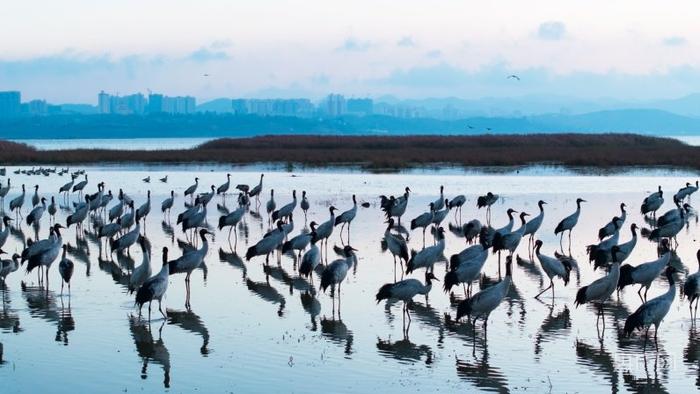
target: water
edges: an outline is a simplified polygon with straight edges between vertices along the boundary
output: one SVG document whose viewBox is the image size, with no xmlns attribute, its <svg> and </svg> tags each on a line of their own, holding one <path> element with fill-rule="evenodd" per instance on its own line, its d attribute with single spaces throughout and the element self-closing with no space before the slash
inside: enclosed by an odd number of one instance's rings
<svg viewBox="0 0 700 394">
<path fill-rule="evenodd" d="M 601 275 L 586 262 L 585 246 L 594 242 L 597 229 L 619 212 L 618 203 L 625 200 L 630 210 L 620 241 L 628 241 L 631 222 L 647 226 L 638 213 L 642 197 L 660 185 L 669 193 L 698 175 L 674 172 L 673 176 L 645 172 L 612 176 L 453 173 L 441 174 L 375 174 L 332 172 L 266 172 L 260 217 L 247 214 L 236 244 L 218 229 L 206 260 L 206 269 L 192 274 L 192 311 L 184 309 L 184 275 L 172 276 L 166 299 L 167 321 L 154 309 L 152 323 L 137 319 L 132 297 L 126 290 L 129 268 L 141 263 L 141 252 L 134 246 L 130 258 L 106 261 L 91 233 L 77 241 L 74 227 L 63 234 L 76 268 L 71 297 L 61 295 L 57 266 L 51 268 L 49 294 L 37 287 L 36 273 L 15 272 L 8 277 L 0 323 L 0 338 L 4 351 L 0 372 L 4 392 L 146 391 L 207 392 L 366 392 L 381 386 L 385 392 L 468 392 L 477 390 L 503 392 L 639 392 L 643 391 L 690 392 L 699 389 L 700 336 L 689 320 L 687 300 L 676 299 L 659 332 L 659 351 L 650 346 L 644 353 L 640 334 L 624 339 L 620 333 L 626 317 L 640 305 L 635 288 L 629 288 L 606 307 L 606 328 L 601 342 L 595 326 L 595 308 L 573 306 L 576 290 Z M 480 320 L 475 329 L 467 322 L 455 323 L 456 304 L 463 296 L 461 289 L 455 289 L 453 302 L 437 282 L 428 300 L 416 296 L 406 337 L 400 303 L 377 305 L 373 297 L 381 285 L 394 279 L 392 256 L 380 253 L 380 239 L 385 227 L 377 203 L 378 194 L 401 193 L 406 184 L 413 190 L 404 222 L 424 211 L 443 184 L 448 198 L 461 192 L 467 195 L 462 221 L 485 216 L 475 208 L 476 195 L 489 190 L 504 197 L 493 208 L 493 226 L 503 226 L 507 207 L 536 214 L 538 199 L 547 200 L 545 221 L 538 236 L 544 241 L 543 252 L 552 255 L 559 242 L 552 231 L 559 219 L 573 211 L 577 196 L 586 199 L 571 249 L 581 268 L 567 288 L 556 279 L 554 300 L 549 292 L 539 301 L 532 298 L 547 284 L 538 265 L 514 266 L 514 289 L 490 317 L 487 334 Z M 311 202 L 308 221 L 326 221 L 331 203 L 343 211 L 351 206 L 351 193 L 372 206 L 360 209 L 351 230 L 351 243 L 358 251 L 358 262 L 342 286 L 340 307 L 317 289 L 320 277 L 315 277 L 313 286 L 298 277 L 292 257 L 284 256 L 265 270 L 262 256 L 245 263 L 240 257 L 268 229 L 264 205 L 273 186 L 278 206 L 290 201 L 291 189 L 306 190 Z M 162 246 L 169 246 L 172 258 L 181 255 L 174 241 L 185 237 L 162 220 L 158 205 L 173 188 L 178 199 L 171 220 L 182 210 L 184 189 L 198 176 L 201 191 L 225 181 L 225 167 L 88 167 L 90 193 L 101 180 L 114 192 L 123 187 L 139 206 L 150 188 L 154 207 L 147 220 L 146 233 L 152 245 L 154 272 L 160 268 Z M 698 221 L 694 217 L 679 236 L 680 280 L 697 269 Z M 40 184 L 41 193 L 57 190 L 66 177 L 14 175 L 8 167 L 14 187 L 7 200 L 17 195 L 19 184 Z M 628 261 L 635 264 L 656 258 L 653 245 L 642 238 Z M 22 237 L 36 237 L 25 223 L 2 248 L 9 253 L 20 252 Z M 259 172 L 240 168 L 232 173 L 232 183 L 257 183 Z M 497 256 L 488 257 L 482 286 L 498 280 Z M 448 231 L 446 257 L 461 250 L 466 244 Z M 649 291 L 650 298 L 667 291 L 666 279 L 658 279 Z M 409 247 L 419 249 L 422 245 L 420 231 L 413 231 Z M 217 224 L 216 196 L 208 212 L 209 224 Z M 305 224 L 300 209 L 295 213 L 295 235 Z M 446 266 L 440 262 L 434 270 L 442 282 Z M 48 236 L 46 216 L 39 237 Z M 336 228 L 330 244 L 341 244 Z M 517 253 L 526 257 L 528 248 L 523 243 Z M 168 185 L 156 180 L 170 173 Z M 66 212 L 60 211 L 58 221 L 64 224 Z M 151 184 L 140 181 L 150 174 Z M 423 272 L 411 275 L 422 280 Z M 672 208 L 668 201 L 661 211 Z"/>
<path fill-rule="evenodd" d="M 106 139 L 37 139 L 13 140 L 13 141 L 27 144 L 41 150 L 58 150 L 81 149 L 104 149 L 127 150 L 151 150 L 174 149 L 190 149 L 210 140 L 212 138 L 162 138 Z"/>
<path fill-rule="evenodd" d="M 180 149 L 189 149 L 197 146 L 212 139 L 213 138 L 202 138 L 195 137 L 191 138 L 155 138 L 115 139 L 37 139 L 13 140 L 13 141 L 27 144 L 41 150 L 95 149 L 141 150 Z M 700 146 L 700 136 L 672 136 L 669 138 L 674 138 L 694 146 Z"/>
</svg>

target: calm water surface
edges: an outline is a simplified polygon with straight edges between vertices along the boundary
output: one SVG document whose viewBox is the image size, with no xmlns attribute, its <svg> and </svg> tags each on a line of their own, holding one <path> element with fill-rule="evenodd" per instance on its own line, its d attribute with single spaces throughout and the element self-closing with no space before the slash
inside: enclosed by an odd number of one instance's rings
<svg viewBox="0 0 700 394">
<path fill-rule="evenodd" d="M 61 295 L 58 267 L 51 268 L 49 292 L 37 286 L 37 274 L 13 273 L 2 291 L 3 305 L 0 322 L 2 392 L 92 392 L 97 390 L 132 392 L 367 392 L 379 386 L 386 392 L 468 392 L 478 390 L 500 392 L 694 392 L 700 387 L 700 335 L 689 319 L 687 300 L 676 299 L 659 332 L 659 348 L 642 351 L 642 337 L 623 338 L 621 332 L 625 318 L 641 304 L 634 288 L 626 289 L 607 306 L 606 325 L 601 340 L 595 326 L 595 310 L 588 306 L 574 308 L 575 290 L 601 275 L 588 264 L 584 246 L 595 242 L 598 228 L 619 213 L 618 204 L 625 201 L 630 213 L 619 241 L 628 241 L 632 222 L 648 227 L 638 212 L 642 198 L 660 184 L 669 193 L 698 175 L 645 173 L 612 176 L 505 174 L 400 174 L 386 175 L 328 172 L 267 172 L 260 212 L 253 207 L 239 228 L 238 244 L 217 230 L 205 267 L 192 275 L 192 310 L 185 310 L 184 275 L 171 276 L 166 300 L 167 320 L 154 313 L 151 323 L 138 318 L 126 286 L 131 268 L 142 261 L 138 247 L 132 248 L 131 258 L 106 259 L 92 232 L 77 240 L 74 226 L 63 235 L 76 267 L 71 296 Z M 484 219 L 485 212 L 475 210 L 476 195 L 491 191 L 504 197 L 493 207 L 493 226 L 505 225 L 508 207 L 536 214 L 539 198 L 549 203 L 539 236 L 544 242 L 543 252 L 551 256 L 560 243 L 552 232 L 558 220 L 574 211 L 576 197 L 586 198 L 571 250 L 581 267 L 567 288 L 557 279 L 553 300 L 549 292 L 540 302 L 532 297 L 548 284 L 538 264 L 514 266 L 514 285 L 507 299 L 491 316 L 487 335 L 477 322 L 475 338 L 472 324 L 454 321 L 457 302 L 463 298 L 461 288 L 449 297 L 438 282 L 427 300 L 416 296 L 407 337 L 403 335 L 402 304 L 375 303 L 374 296 L 380 285 L 394 280 L 392 255 L 380 253 L 380 239 L 385 229 L 377 198 L 378 194 L 400 194 L 406 185 L 413 189 L 404 223 L 423 212 L 436 197 L 441 184 L 448 196 L 467 194 L 462 220 Z M 351 193 L 373 205 L 359 210 L 350 237 L 360 259 L 342 286 L 340 307 L 328 295 L 318 291 L 319 277 L 311 284 L 298 276 L 292 256 L 283 256 L 264 270 L 262 256 L 245 263 L 241 258 L 248 246 L 258 241 L 268 226 L 264 205 L 273 187 L 278 206 L 291 200 L 291 189 L 306 190 L 312 204 L 307 221 L 326 221 L 331 203 L 343 211 L 351 206 Z M 200 192 L 225 180 L 226 168 L 88 167 L 90 193 L 101 180 L 115 193 L 121 187 L 140 205 L 151 189 L 154 208 L 147 220 L 146 233 L 152 246 L 154 271 L 159 270 L 162 246 L 169 246 L 172 258 L 181 255 L 176 242 L 185 238 L 175 224 L 175 215 L 183 209 L 183 190 L 200 177 Z M 680 280 L 697 269 L 698 221 L 694 217 L 679 236 Z M 41 195 L 54 195 L 66 177 L 14 175 L 8 168 L 14 186 L 4 204 L 19 193 L 19 184 L 40 184 Z M 20 252 L 27 236 L 35 239 L 35 230 L 25 224 L 15 229 L 3 249 L 10 253 Z M 628 262 L 635 264 L 655 259 L 654 245 L 641 239 Z M 173 188 L 177 199 L 171 222 L 164 221 L 158 207 Z M 497 258 L 490 256 L 479 288 L 498 281 Z M 258 171 L 232 171 L 232 183 L 258 183 Z M 448 231 L 446 257 L 467 246 Z M 667 281 L 659 278 L 649 291 L 650 298 L 667 291 Z M 217 196 L 208 207 L 208 223 L 218 223 Z M 294 235 L 306 226 L 301 210 L 296 213 Z M 420 232 L 413 232 L 410 248 L 422 248 Z M 49 235 L 46 216 L 39 231 L 40 239 Z M 434 268 L 441 281 L 446 267 L 442 262 Z M 342 244 L 336 228 L 330 243 Z M 516 253 L 528 256 L 525 242 Z M 61 210 L 58 220 L 64 224 L 67 211 Z M 167 185 L 156 179 L 170 173 Z M 225 204 L 231 209 L 235 200 L 230 196 Z M 150 174 L 151 184 L 140 181 Z M 661 211 L 672 208 L 668 201 Z"/>
</svg>

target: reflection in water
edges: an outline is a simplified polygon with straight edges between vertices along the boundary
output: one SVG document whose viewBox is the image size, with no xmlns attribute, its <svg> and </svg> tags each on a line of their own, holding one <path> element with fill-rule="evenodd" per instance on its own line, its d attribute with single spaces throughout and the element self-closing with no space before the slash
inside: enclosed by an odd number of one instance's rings
<svg viewBox="0 0 700 394">
<path fill-rule="evenodd" d="M 320 314 L 321 310 L 321 305 L 319 300 L 315 297 L 315 293 L 309 292 L 302 292 L 300 296 L 302 307 L 306 313 L 310 315 L 311 320 L 311 324 L 310 331 L 317 331 L 317 324 L 316 317 Z"/>
<path fill-rule="evenodd" d="M 549 313 L 542 323 L 535 338 L 535 349 L 536 359 L 538 359 L 542 352 L 542 344 L 553 340 L 567 336 L 571 327 L 570 311 L 566 305 L 554 316 L 554 305 L 549 306 L 549 307 Z"/>
<path fill-rule="evenodd" d="M 249 279 L 246 279 L 246 285 L 249 290 L 255 295 L 261 299 L 265 301 L 269 302 L 273 304 L 280 304 L 277 312 L 279 316 L 283 316 L 284 310 L 286 303 L 285 298 L 273 287 L 269 283 L 265 282 L 255 282 Z"/>
<path fill-rule="evenodd" d="M 687 346 L 683 349 L 683 360 L 694 372 L 696 376 L 696 380 L 695 381 L 696 387 L 700 388 L 700 337 L 696 327 L 694 323 L 689 330 L 689 337 Z"/>
<path fill-rule="evenodd" d="M 425 364 L 429 366 L 433 363 L 433 353 L 430 347 L 426 345 L 417 345 L 413 343 L 405 336 L 402 340 L 391 342 L 391 339 L 383 340 L 378 337 L 377 344 L 377 348 L 380 355 L 402 361 L 416 362 L 422 360 L 425 356 Z"/>
<path fill-rule="evenodd" d="M 207 356 L 210 352 L 208 346 L 210 338 L 209 332 L 200 317 L 191 310 L 183 311 L 168 310 L 167 308 L 166 313 L 168 317 L 168 324 L 175 325 L 180 327 L 185 330 L 201 336 L 203 341 L 200 351 L 203 356 Z"/>
<path fill-rule="evenodd" d="M 219 259 L 221 262 L 225 262 L 229 264 L 233 267 L 242 270 L 243 278 L 245 279 L 247 275 L 247 268 L 242 258 L 235 252 L 230 253 L 223 250 L 223 248 L 219 248 Z"/>
<path fill-rule="evenodd" d="M 129 328 L 136 347 L 137 353 L 142 360 L 141 379 L 147 379 L 147 370 L 149 362 L 153 362 L 162 366 L 164 373 L 164 388 L 170 388 L 170 354 L 162 339 L 162 331 L 165 321 L 161 325 L 158 330 L 158 340 L 154 340 L 151 329 L 151 325 L 147 322 L 133 316 L 129 316 Z"/>
<path fill-rule="evenodd" d="M 471 362 L 456 357 L 456 369 L 459 377 L 470 382 L 475 385 L 477 389 L 505 393 L 510 393 L 506 377 L 498 368 L 492 367 L 489 363 L 488 344 L 484 341 L 482 352 L 482 358 L 478 359 L 476 355 L 477 347 L 474 348 L 473 361 Z"/>
<path fill-rule="evenodd" d="M 4 332 L 9 332 L 18 333 L 22 331 L 22 328 L 20 326 L 20 319 L 18 314 L 16 310 L 11 309 L 11 301 L 9 295 L 9 289 L 3 282 L 0 286 L 0 291 L 2 298 L 2 313 L 0 316 L 0 329 Z"/>
<path fill-rule="evenodd" d="M 347 328 L 346 324 L 341 319 L 328 319 L 324 316 L 321 320 L 321 334 L 332 342 L 344 346 L 346 357 L 347 359 L 353 352 L 352 346 L 354 341 L 353 332 Z"/>
<path fill-rule="evenodd" d="M 56 299 L 54 291 L 48 291 L 42 286 L 29 286 L 22 282 L 22 292 L 26 300 L 31 316 L 35 318 L 39 318 L 56 324 L 57 328 L 55 339 L 58 342 L 62 342 L 68 346 L 68 332 L 75 330 L 75 322 L 72 315 L 69 302 L 66 308 L 63 302 L 63 297 L 60 297 L 61 305 L 60 311 L 56 305 Z"/>
<path fill-rule="evenodd" d="M 576 340 L 576 348 L 577 362 L 588 369 L 592 369 L 592 371 L 602 375 L 611 385 L 611 392 L 615 393 L 619 392 L 619 378 L 615 363 L 612 355 L 606 351 L 601 340 L 599 348 L 590 346 L 582 341 Z"/>
<path fill-rule="evenodd" d="M 646 377 L 640 378 L 636 378 L 631 371 L 623 371 L 623 379 L 625 384 L 631 392 L 638 393 L 669 393 L 659 378 L 659 360 L 661 356 L 657 353 L 652 354 L 653 360 L 651 360 L 647 357 L 647 353 L 643 353 L 644 371 Z M 662 375 L 666 376 L 668 372 L 667 360 L 663 359 L 661 361 Z M 650 367 L 654 369 L 650 373 L 649 369 Z"/>
</svg>

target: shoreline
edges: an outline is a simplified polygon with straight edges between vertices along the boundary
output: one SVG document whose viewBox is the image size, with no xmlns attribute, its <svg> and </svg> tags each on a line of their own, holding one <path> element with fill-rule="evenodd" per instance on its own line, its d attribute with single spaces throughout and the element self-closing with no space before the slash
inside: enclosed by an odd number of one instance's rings
<svg viewBox="0 0 700 394">
<path fill-rule="evenodd" d="M 687 145 L 675 139 L 628 134 L 545 134 L 515 135 L 444 136 L 406 136 L 396 137 L 366 136 L 266 136 L 246 138 L 229 138 L 212 140 L 190 149 L 146 150 L 73 149 L 61 150 L 39 150 L 24 144 L 0 140 L 0 162 L 4 165 L 67 165 L 86 164 L 109 165 L 129 164 L 154 165 L 198 165 L 277 166 L 279 170 L 333 168 L 384 173 L 401 172 L 406 170 L 477 169 L 481 172 L 499 172 L 531 167 L 559 167 L 574 171 L 621 172 L 643 169 L 700 171 L 700 147 Z"/>
</svg>

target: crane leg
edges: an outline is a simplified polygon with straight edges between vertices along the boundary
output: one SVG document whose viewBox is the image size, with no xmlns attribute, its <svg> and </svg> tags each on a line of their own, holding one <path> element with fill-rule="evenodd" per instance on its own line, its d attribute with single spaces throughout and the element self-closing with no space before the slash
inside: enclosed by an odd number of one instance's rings
<svg viewBox="0 0 700 394">
<path fill-rule="evenodd" d="M 162 302 L 163 301 L 159 300 L 159 310 L 163 316 L 165 320 L 166 318 L 167 320 L 167 315 L 163 312 L 162 307 Z"/>
<path fill-rule="evenodd" d="M 538 299 L 540 295 L 541 295 L 551 288 L 553 287 L 553 281 L 550 280 L 550 285 L 535 296 L 536 299 Z"/>
</svg>

